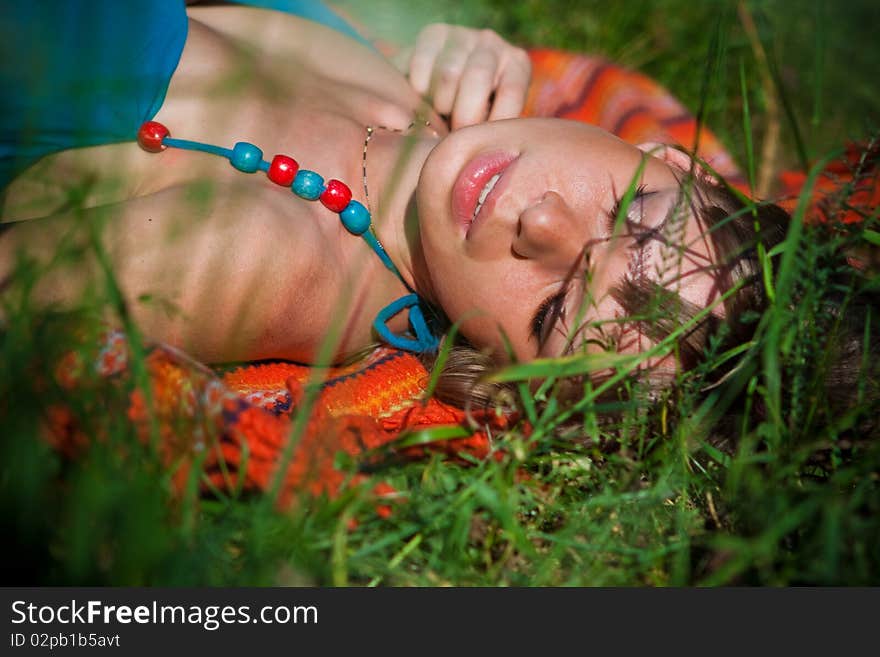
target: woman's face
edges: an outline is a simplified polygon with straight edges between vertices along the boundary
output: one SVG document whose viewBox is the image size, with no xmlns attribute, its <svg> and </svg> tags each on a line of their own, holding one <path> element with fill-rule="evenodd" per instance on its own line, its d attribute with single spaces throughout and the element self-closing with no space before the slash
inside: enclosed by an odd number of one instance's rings
<svg viewBox="0 0 880 657">
<path fill-rule="evenodd" d="M 660 149 L 654 157 L 596 127 L 558 119 L 516 119 L 481 124 L 452 132 L 430 154 L 422 170 L 417 191 L 420 235 L 428 277 L 427 297 L 441 306 L 452 322 L 461 321 L 461 331 L 476 347 L 489 348 L 500 360 L 506 359 L 505 336 L 518 360 L 559 355 L 571 347 L 577 316 L 592 327 L 579 333 L 575 348 L 585 339 L 596 338 L 604 321 L 604 335 L 617 333 L 620 351 L 641 351 L 649 345 L 642 335 L 627 340 L 615 321 L 626 315 L 609 292 L 624 279 L 648 278 L 679 294 L 683 299 L 704 308 L 719 298 L 718 278 L 711 269 L 714 258 L 710 239 L 692 209 L 696 202 L 683 201 L 682 186 L 688 164 L 686 156 L 670 149 Z M 615 229 L 614 207 L 634 181 L 640 191 Z"/>
</svg>

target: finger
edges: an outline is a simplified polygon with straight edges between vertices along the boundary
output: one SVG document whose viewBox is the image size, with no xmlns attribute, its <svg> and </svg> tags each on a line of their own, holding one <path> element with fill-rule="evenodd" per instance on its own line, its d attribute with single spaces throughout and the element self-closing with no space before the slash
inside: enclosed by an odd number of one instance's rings
<svg viewBox="0 0 880 657">
<path fill-rule="evenodd" d="M 416 92 L 423 96 L 428 94 L 433 70 L 437 59 L 444 47 L 448 36 L 448 26 L 441 24 L 434 24 L 428 26 L 421 31 L 418 37 L 409 62 L 409 76 L 410 84 Z"/>
<path fill-rule="evenodd" d="M 472 52 L 467 61 L 459 84 L 452 113 L 451 126 L 455 129 L 485 121 L 489 110 L 489 101 L 494 89 L 494 85 L 498 63 L 497 55 L 491 49 L 479 48 Z"/>
<path fill-rule="evenodd" d="M 468 58 L 468 51 L 461 48 L 450 48 L 448 43 L 440 55 L 434 66 L 429 94 L 432 98 L 435 109 L 441 114 L 448 114 L 452 111 L 458 89 Z"/>
<path fill-rule="evenodd" d="M 531 76 L 531 63 L 525 51 L 518 50 L 507 62 L 501 74 L 495 94 L 494 102 L 489 115 L 489 121 L 493 120 L 518 117 L 522 113 L 525 103 Z"/>
</svg>

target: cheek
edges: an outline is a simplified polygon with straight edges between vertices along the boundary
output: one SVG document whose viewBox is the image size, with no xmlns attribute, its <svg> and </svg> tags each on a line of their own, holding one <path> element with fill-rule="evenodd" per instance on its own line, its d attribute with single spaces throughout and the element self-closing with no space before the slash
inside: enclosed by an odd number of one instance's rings
<svg viewBox="0 0 880 657">
<path fill-rule="evenodd" d="M 717 259 L 711 239 L 698 225 L 692 225 L 689 238 L 695 252 L 694 257 L 694 271 L 682 292 L 682 296 L 692 303 L 701 308 L 713 307 L 712 313 L 722 318 L 726 316 L 724 304 L 720 302 L 720 298 L 726 290 L 729 282 L 720 268 L 716 267 Z"/>
<path fill-rule="evenodd" d="M 510 267 L 500 263 L 486 263 L 469 260 L 450 274 L 456 279 L 457 296 L 456 303 L 460 311 L 466 312 L 472 310 L 480 311 L 496 319 L 507 319 L 520 313 L 528 304 L 527 300 L 536 297 L 534 282 L 526 272 L 517 267 Z"/>
<path fill-rule="evenodd" d="M 438 276 L 434 286 L 440 303 L 450 320 L 457 321 L 466 315 L 478 313 L 492 317 L 497 316 L 498 310 L 499 289 L 492 277 L 488 276 L 477 267 L 459 262 L 457 266 L 443 267 L 441 271 L 437 271 Z"/>
<path fill-rule="evenodd" d="M 500 275 L 496 278 L 485 273 L 470 280 L 468 285 L 459 288 L 459 294 L 451 300 L 447 313 L 452 321 L 461 321 L 461 333 L 478 349 L 488 349 L 496 355 L 505 358 L 508 342 L 520 359 L 534 357 L 534 346 L 529 343 L 529 328 L 532 314 L 539 304 L 533 285 L 522 288 L 513 276 Z"/>
<path fill-rule="evenodd" d="M 712 307 L 712 314 L 723 319 L 726 315 L 725 305 L 719 300 L 725 291 L 724 281 L 718 276 L 705 272 L 701 272 L 692 276 L 690 281 L 683 285 L 680 292 L 682 298 L 700 309 Z"/>
</svg>

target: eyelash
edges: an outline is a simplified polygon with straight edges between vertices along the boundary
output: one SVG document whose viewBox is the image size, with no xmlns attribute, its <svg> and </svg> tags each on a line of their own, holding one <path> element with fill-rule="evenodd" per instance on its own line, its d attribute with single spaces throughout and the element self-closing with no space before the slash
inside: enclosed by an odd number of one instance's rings
<svg viewBox="0 0 880 657">
<path fill-rule="evenodd" d="M 565 286 L 562 290 L 550 296 L 542 302 L 532 322 L 531 331 L 532 335 L 539 345 L 543 345 L 546 338 L 544 334 L 545 327 L 550 319 L 553 324 L 560 317 L 564 318 L 564 302 L 569 286 Z"/>
<path fill-rule="evenodd" d="M 622 208 L 624 197 L 616 197 L 614 206 L 608 216 L 607 230 L 609 235 L 613 234 L 618 217 Z M 637 200 L 647 195 L 647 188 L 645 184 L 639 184 L 636 189 L 631 201 L 630 202 L 630 207 Z"/>
</svg>

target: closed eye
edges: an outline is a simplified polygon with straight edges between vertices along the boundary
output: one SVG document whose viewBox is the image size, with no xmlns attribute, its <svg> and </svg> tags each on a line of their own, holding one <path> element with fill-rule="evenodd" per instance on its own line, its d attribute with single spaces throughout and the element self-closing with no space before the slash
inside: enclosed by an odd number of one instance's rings
<svg viewBox="0 0 880 657">
<path fill-rule="evenodd" d="M 543 348 L 557 322 L 566 318 L 566 299 L 579 273 L 587 272 L 588 277 L 591 265 L 591 252 L 589 244 L 585 244 L 578 258 L 573 262 L 562 283 L 560 290 L 546 298 L 539 306 L 531 320 L 529 328 L 531 338 L 534 338 L 538 345 L 538 353 Z"/>
<path fill-rule="evenodd" d="M 646 185 L 640 183 L 630 195 L 629 191 L 621 197 L 615 199 L 615 203 L 607 218 L 608 222 L 606 227 L 609 235 L 614 235 L 615 231 L 619 224 L 625 223 L 629 226 L 628 216 L 631 207 L 639 201 L 649 195 Z"/>
<path fill-rule="evenodd" d="M 536 340 L 540 351 L 549 336 L 550 330 L 556 323 L 560 317 L 564 317 L 565 301 L 568 290 L 568 285 L 565 285 L 560 291 L 548 297 L 541 303 L 531 321 L 530 326 L 530 335 Z"/>
</svg>

